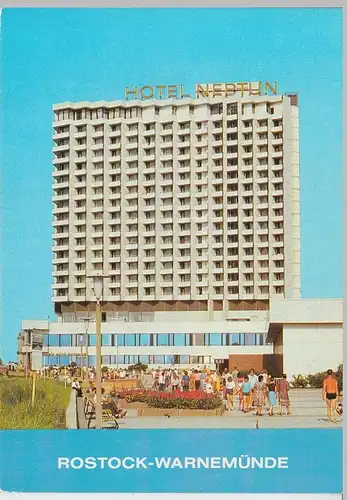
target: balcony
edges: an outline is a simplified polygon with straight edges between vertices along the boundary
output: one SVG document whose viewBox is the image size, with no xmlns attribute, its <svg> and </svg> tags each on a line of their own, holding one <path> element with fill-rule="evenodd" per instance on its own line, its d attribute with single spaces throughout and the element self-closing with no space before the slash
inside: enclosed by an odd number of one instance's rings
<svg viewBox="0 0 347 500">
<path fill-rule="evenodd" d="M 257 158 L 260 159 L 267 159 L 268 157 L 268 152 L 266 151 L 258 151 L 256 154 Z"/>
<path fill-rule="evenodd" d="M 67 168 L 63 170 L 55 170 L 52 175 L 54 179 L 66 176 L 69 176 L 69 169 Z M 64 183 L 60 183 L 56 181 L 55 181 L 54 185 L 59 185 Z M 68 179 L 64 184 L 69 182 Z"/>
<path fill-rule="evenodd" d="M 68 256 L 64 257 L 56 258 L 53 258 L 52 262 L 54 265 L 61 264 L 66 264 L 70 261 L 69 260 Z"/>
<path fill-rule="evenodd" d="M 69 224 L 69 219 L 67 218 L 68 219 L 58 220 L 54 220 L 53 223 L 53 227 L 57 227 L 64 226 Z"/>
<path fill-rule="evenodd" d="M 86 156 L 81 156 L 83 157 L 75 157 L 74 160 L 75 164 L 85 163 L 87 160 Z M 103 159 L 102 157 L 101 161 Z"/>
<path fill-rule="evenodd" d="M 87 135 L 86 129 L 85 131 L 81 132 L 76 132 L 74 135 L 75 139 L 85 138 Z"/>
<path fill-rule="evenodd" d="M 55 295 L 53 298 L 53 302 L 65 302 L 69 300 L 68 294 L 67 293 L 63 295 Z"/>
<path fill-rule="evenodd" d="M 238 153 L 236 152 L 232 152 L 234 153 L 227 153 L 227 158 L 232 159 L 237 159 L 238 157 Z M 252 158 L 252 153 L 243 153 L 243 155 L 241 155 L 245 158 Z M 237 169 L 237 166 L 236 165 L 233 167 Z M 251 155 L 249 156 L 244 156 L 245 155 Z"/>
<path fill-rule="evenodd" d="M 137 128 L 133 130 L 129 130 L 126 132 L 126 136 L 129 137 L 133 137 L 138 136 L 139 131 L 138 130 Z"/>
<path fill-rule="evenodd" d="M 69 249 L 69 245 L 67 244 L 63 244 L 65 245 L 54 245 L 52 246 L 52 250 L 53 252 L 64 251 L 68 251 Z"/>
<path fill-rule="evenodd" d="M 65 132 L 61 133 L 57 133 L 53 134 L 53 140 L 68 139 L 69 139 L 70 135 L 69 132 Z"/>
<path fill-rule="evenodd" d="M 268 164 L 260 164 L 256 166 L 256 170 L 259 172 L 263 172 L 268 171 Z"/>
<path fill-rule="evenodd" d="M 256 129 L 257 133 L 267 133 L 268 131 L 268 127 L 266 126 L 258 126 Z"/>
<path fill-rule="evenodd" d="M 267 146 L 268 144 L 268 140 L 266 139 L 257 139 L 256 142 L 257 146 Z"/>
<path fill-rule="evenodd" d="M 100 138 L 104 136 L 104 131 L 102 130 L 98 131 L 96 131 L 92 132 L 91 137 L 94 138 Z"/>
<path fill-rule="evenodd" d="M 53 275 L 54 277 L 63 276 L 68 276 L 69 274 L 69 270 L 68 268 L 63 270 L 57 271 L 53 271 Z"/>
<path fill-rule="evenodd" d="M 114 138 L 122 136 L 121 135 L 121 130 L 117 130 L 115 131 L 110 131 L 108 135 L 109 135 L 110 138 Z"/>
<path fill-rule="evenodd" d="M 156 257 L 154 256 L 144 256 L 143 258 L 143 262 L 154 262 L 156 261 Z M 164 261 L 164 258 L 160 259 L 163 261 Z M 172 257 L 171 258 L 172 260 Z"/>
<path fill-rule="evenodd" d="M 64 151 L 69 151 L 70 148 L 69 143 L 66 144 L 58 146 L 57 145 L 53 146 L 53 151 L 54 153 Z"/>
<path fill-rule="evenodd" d="M 68 201 L 69 199 L 69 193 L 65 193 L 67 194 L 55 195 L 53 195 L 53 202 L 64 201 Z"/>
<path fill-rule="evenodd" d="M 65 207 L 58 208 L 54 208 L 52 211 L 53 215 L 63 214 L 64 213 L 68 213 L 69 211 L 69 206 L 65 206 Z"/>
<path fill-rule="evenodd" d="M 68 162 L 70 161 L 68 156 L 61 158 L 53 158 L 53 165 L 58 165 L 66 163 L 70 163 Z"/>
</svg>

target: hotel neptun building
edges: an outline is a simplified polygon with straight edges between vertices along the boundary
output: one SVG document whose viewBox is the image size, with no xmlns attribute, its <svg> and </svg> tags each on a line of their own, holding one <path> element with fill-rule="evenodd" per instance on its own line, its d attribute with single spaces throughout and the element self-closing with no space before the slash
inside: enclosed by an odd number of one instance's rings
<svg viewBox="0 0 347 500">
<path fill-rule="evenodd" d="M 88 336 L 89 365 L 95 365 L 95 298 L 91 276 L 99 273 L 105 276 L 102 303 L 102 361 L 105 366 L 119 367 L 141 362 L 150 366 L 206 366 L 221 368 L 230 365 L 244 369 L 265 367 L 277 375 L 285 369 L 289 376 L 325 369 L 328 362 L 335 368 L 342 359 L 342 299 L 301 299 L 300 268 L 300 179 L 299 156 L 299 104 L 297 94 L 251 95 L 245 91 L 230 95 L 206 95 L 179 99 L 168 98 L 55 104 L 53 110 L 53 273 L 52 296 L 57 320 L 53 322 L 23 321 L 19 352 L 28 350 L 36 364 L 63 365 L 81 361 L 81 342 Z M 33 349 L 31 339 L 34 331 L 44 333 L 42 350 Z M 84 344 L 82 360 L 86 362 Z"/>
</svg>

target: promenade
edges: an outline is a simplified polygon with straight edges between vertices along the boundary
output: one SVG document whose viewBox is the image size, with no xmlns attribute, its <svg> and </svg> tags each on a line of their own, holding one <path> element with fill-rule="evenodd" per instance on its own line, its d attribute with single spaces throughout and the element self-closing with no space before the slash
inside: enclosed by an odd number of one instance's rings
<svg viewBox="0 0 347 500">
<path fill-rule="evenodd" d="M 275 415 L 270 417 L 265 411 L 262 417 L 257 417 L 254 412 L 246 414 L 238 410 L 238 398 L 234 398 L 235 409 L 232 411 L 225 411 L 222 416 L 200 417 L 138 417 L 136 409 L 128 409 L 128 413 L 126 417 L 119 420 L 119 429 L 180 429 L 189 428 L 196 429 L 200 428 L 207 429 L 221 428 L 250 429 L 254 429 L 258 425 L 258 429 L 283 428 L 339 428 L 342 424 L 342 418 L 338 417 L 337 423 L 332 423 L 328 421 L 326 413 L 326 405 L 321 396 L 321 390 L 317 389 L 294 389 L 290 391 L 291 409 L 292 414 L 289 416 L 284 415 L 278 416 L 278 407 L 275 408 Z M 86 428 L 86 425 L 83 413 L 83 404 L 81 399 L 79 406 L 79 412 L 80 428 Z"/>
</svg>

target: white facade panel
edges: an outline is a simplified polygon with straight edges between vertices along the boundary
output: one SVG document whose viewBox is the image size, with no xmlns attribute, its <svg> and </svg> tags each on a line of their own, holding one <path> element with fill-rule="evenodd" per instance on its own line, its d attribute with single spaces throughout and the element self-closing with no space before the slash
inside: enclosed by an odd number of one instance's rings
<svg viewBox="0 0 347 500">
<path fill-rule="evenodd" d="M 343 361 L 343 330 L 342 325 L 338 326 L 330 325 L 323 326 L 317 325 L 302 325 L 289 326 L 283 325 L 283 368 L 289 379 L 298 374 L 305 375 L 319 372 L 323 372 L 329 369 L 336 370 L 337 366 Z"/>
</svg>

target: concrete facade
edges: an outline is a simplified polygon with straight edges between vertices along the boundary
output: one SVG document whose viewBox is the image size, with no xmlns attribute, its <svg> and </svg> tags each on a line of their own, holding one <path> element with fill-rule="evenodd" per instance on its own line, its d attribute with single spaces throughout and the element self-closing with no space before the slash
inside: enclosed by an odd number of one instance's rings
<svg viewBox="0 0 347 500">
<path fill-rule="evenodd" d="M 54 105 L 54 160 L 53 185 L 54 195 L 53 298 L 57 311 L 61 311 L 58 304 L 94 302 L 91 275 L 102 271 L 106 276 L 104 287 L 104 300 L 110 303 L 165 301 L 207 301 L 211 310 L 211 301 L 222 300 L 224 309 L 228 311 L 228 301 L 243 300 L 267 300 L 274 296 L 290 298 L 300 297 L 300 215 L 299 192 L 299 107 L 286 95 L 274 95 L 150 101 L 130 101 L 65 103 Z"/>
</svg>

